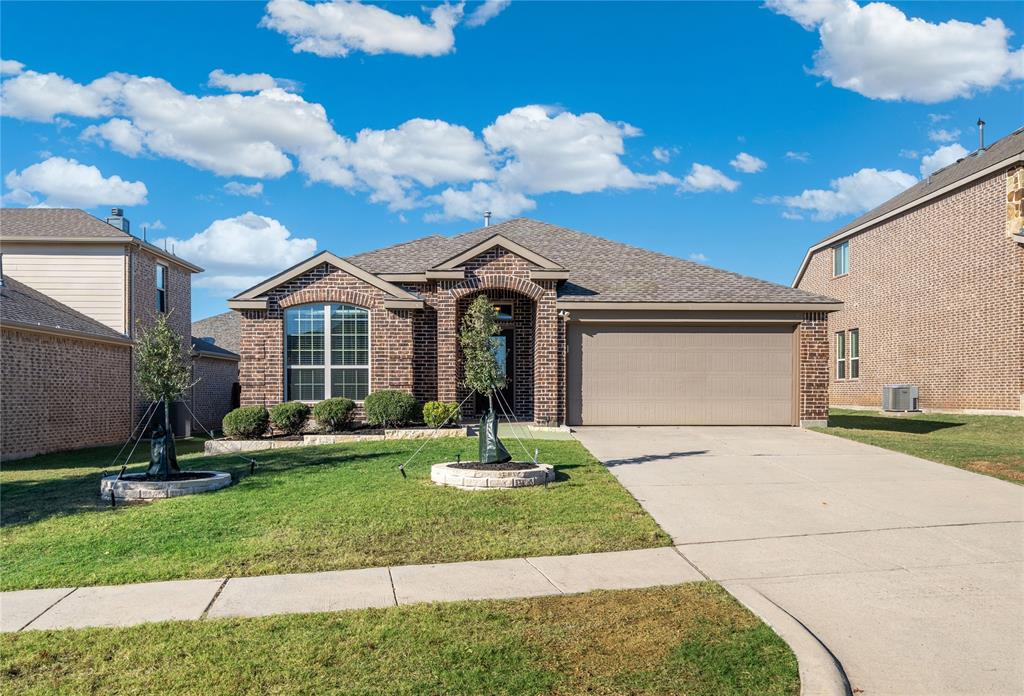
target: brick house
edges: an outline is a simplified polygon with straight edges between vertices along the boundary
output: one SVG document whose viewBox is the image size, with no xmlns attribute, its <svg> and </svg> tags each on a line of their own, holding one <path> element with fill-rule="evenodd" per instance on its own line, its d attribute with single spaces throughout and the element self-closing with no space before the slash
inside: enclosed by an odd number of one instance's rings
<svg viewBox="0 0 1024 696">
<path fill-rule="evenodd" d="M 460 401 L 464 416 L 474 416 L 484 405 L 461 386 L 458 326 L 469 303 L 482 292 L 495 305 L 502 330 L 495 343 L 509 383 L 500 400 L 517 418 L 544 425 L 635 424 L 800 424 L 827 419 L 827 315 L 841 306 L 830 298 L 709 267 L 522 217 L 449 238 L 435 235 L 348 258 L 323 252 L 235 296 L 228 303 L 241 317 L 241 403 L 269 405 L 293 398 L 312 402 L 334 395 L 360 401 L 370 392 L 387 388 L 407 391 L 420 400 Z"/>
<path fill-rule="evenodd" d="M 844 308 L 829 315 L 829 390 L 831 405 L 880 408 L 883 384 L 912 384 L 919 388 L 921 409 L 1024 414 L 1024 132 L 1023 128 L 941 170 L 826 237 L 809 249 L 792 285 L 796 288 L 841 299 Z"/>
<path fill-rule="evenodd" d="M 203 379 L 184 400 L 209 420 L 206 427 L 219 427 L 219 419 L 230 405 L 231 388 L 220 389 L 227 371 L 237 373 L 238 355 L 191 338 L 191 276 L 202 269 L 129 233 L 129 224 L 119 209 L 105 222 L 77 209 L 4 209 L 0 210 L 0 238 L 4 292 L 0 316 L 2 336 L 2 388 L 0 453 L 6 459 L 69 448 L 111 443 L 126 439 L 147 405 L 134 383 L 132 342 L 139 328 L 150 327 L 159 313 L 168 313 L 172 328 L 185 338 L 195 376 Z"/>
</svg>

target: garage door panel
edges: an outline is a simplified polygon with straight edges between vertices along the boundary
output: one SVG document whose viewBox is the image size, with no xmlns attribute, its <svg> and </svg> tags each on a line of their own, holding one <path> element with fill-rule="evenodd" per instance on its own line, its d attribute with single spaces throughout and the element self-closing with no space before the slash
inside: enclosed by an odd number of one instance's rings
<svg viewBox="0 0 1024 696">
<path fill-rule="evenodd" d="M 612 325 L 572 325 L 569 334 L 569 423 L 600 425 L 752 424 L 792 424 L 793 415 L 793 328 L 788 326 L 711 327 Z"/>
</svg>

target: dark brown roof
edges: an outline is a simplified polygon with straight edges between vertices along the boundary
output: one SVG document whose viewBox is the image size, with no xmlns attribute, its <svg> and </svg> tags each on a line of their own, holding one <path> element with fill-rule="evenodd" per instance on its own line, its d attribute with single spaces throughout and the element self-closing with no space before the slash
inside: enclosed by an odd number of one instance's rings
<svg viewBox="0 0 1024 696">
<path fill-rule="evenodd" d="M 527 218 L 518 218 L 451 237 L 434 235 L 351 257 L 347 260 L 373 273 L 413 273 L 422 272 L 495 235 L 501 235 L 569 269 L 570 279 L 559 288 L 559 298 L 574 301 L 619 302 L 804 303 L 832 303 L 836 300 L 789 287 L 715 268 Z"/>
<path fill-rule="evenodd" d="M 5 276 L 0 291 L 0 323 L 7 324 L 14 323 L 39 327 L 94 335 L 98 337 L 128 340 L 124 335 L 86 315 L 81 313 L 30 287 L 9 276 Z"/>
<path fill-rule="evenodd" d="M 225 349 L 216 345 L 209 341 L 195 336 L 191 337 L 193 351 L 199 352 L 230 359 L 239 359 L 240 356 L 236 353 Z"/>
<path fill-rule="evenodd" d="M 818 244 L 838 236 L 912 202 L 942 188 L 983 170 L 1008 158 L 1024 153 L 1024 127 L 993 143 L 984 150 L 972 152 L 953 164 L 939 170 L 877 207 L 860 216 L 824 238 Z"/>
<path fill-rule="evenodd" d="M 5 238 L 30 237 L 63 237 L 131 239 L 130 235 L 80 209 L 48 208 L 2 208 L 0 212 L 0 236 Z"/>
<path fill-rule="evenodd" d="M 207 343 L 235 354 L 240 353 L 241 323 L 240 314 L 234 311 L 230 311 L 193 322 L 191 326 L 191 333 L 194 339 L 201 339 Z"/>
</svg>

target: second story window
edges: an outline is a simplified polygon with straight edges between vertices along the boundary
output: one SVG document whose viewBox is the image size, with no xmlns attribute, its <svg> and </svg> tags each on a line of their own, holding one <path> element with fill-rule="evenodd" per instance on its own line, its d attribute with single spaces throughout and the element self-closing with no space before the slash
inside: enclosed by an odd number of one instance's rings
<svg viewBox="0 0 1024 696">
<path fill-rule="evenodd" d="M 158 312 L 163 313 L 167 312 L 167 267 L 161 264 L 156 264 L 155 282 L 156 290 L 156 308 Z"/>
<path fill-rule="evenodd" d="M 849 242 L 843 242 L 833 247 L 833 277 L 845 275 L 849 272 Z"/>
</svg>

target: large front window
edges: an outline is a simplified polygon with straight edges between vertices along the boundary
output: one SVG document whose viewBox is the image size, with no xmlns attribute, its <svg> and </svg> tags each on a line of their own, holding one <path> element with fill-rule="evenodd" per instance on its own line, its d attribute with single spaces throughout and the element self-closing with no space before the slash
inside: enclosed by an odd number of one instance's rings
<svg viewBox="0 0 1024 696">
<path fill-rule="evenodd" d="M 285 313 L 285 343 L 286 393 L 288 400 L 315 401 L 335 397 L 345 397 L 358 401 L 364 400 L 369 390 L 369 310 L 350 305 L 327 304 L 323 305 L 306 305 L 289 309 Z"/>
</svg>

